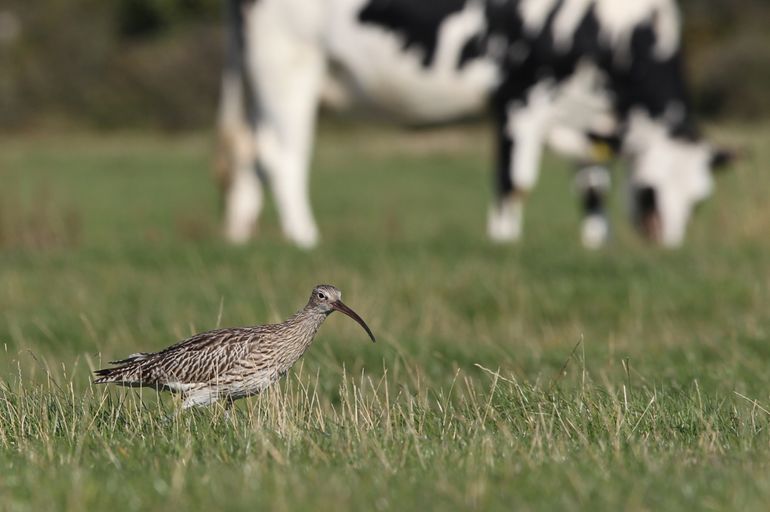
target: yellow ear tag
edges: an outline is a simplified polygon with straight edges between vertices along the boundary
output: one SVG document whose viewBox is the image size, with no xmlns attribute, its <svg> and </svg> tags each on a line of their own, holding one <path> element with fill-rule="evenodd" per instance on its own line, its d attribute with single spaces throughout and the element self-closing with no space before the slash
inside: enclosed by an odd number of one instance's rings
<svg viewBox="0 0 770 512">
<path fill-rule="evenodd" d="M 592 146 L 592 156 L 595 161 L 599 163 L 607 162 L 613 158 L 614 152 L 609 144 L 599 141 L 595 141 Z"/>
</svg>

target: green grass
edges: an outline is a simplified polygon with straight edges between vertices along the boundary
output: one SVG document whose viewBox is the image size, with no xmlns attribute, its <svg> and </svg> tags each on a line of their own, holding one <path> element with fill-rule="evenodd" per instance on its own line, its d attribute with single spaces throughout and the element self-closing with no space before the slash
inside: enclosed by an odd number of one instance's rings
<svg viewBox="0 0 770 512">
<path fill-rule="evenodd" d="M 570 190 L 570 166 L 550 156 L 528 208 L 524 241 L 516 247 L 492 246 L 484 236 L 489 177 L 488 135 L 471 127 L 425 135 L 345 126 L 323 131 L 312 177 L 313 201 L 324 239 L 320 249 L 304 253 L 283 242 L 272 207 L 262 217 L 258 241 L 244 248 L 227 247 L 217 238 L 217 195 L 207 173 L 211 145 L 205 137 L 168 138 L 135 135 L 14 137 L 0 142 L 0 489 L 0 510 L 454 510 L 622 510 L 765 510 L 770 499 L 770 212 L 767 207 L 770 185 L 761 163 L 770 160 L 766 129 L 732 129 L 717 135 L 752 149 L 751 157 L 719 180 L 717 196 L 699 211 L 683 250 L 670 252 L 644 246 L 626 226 L 620 191 L 614 199 L 615 236 L 609 248 L 592 254 L 579 248 L 577 203 Z M 302 363 L 268 394 L 241 401 L 231 422 L 217 409 L 175 415 L 176 401 L 153 392 L 92 387 L 88 370 L 133 351 L 159 349 L 191 333 L 218 326 L 279 321 L 303 305 L 313 284 L 333 282 L 379 336 L 374 346 L 356 324 L 342 316 L 331 316 Z"/>
</svg>

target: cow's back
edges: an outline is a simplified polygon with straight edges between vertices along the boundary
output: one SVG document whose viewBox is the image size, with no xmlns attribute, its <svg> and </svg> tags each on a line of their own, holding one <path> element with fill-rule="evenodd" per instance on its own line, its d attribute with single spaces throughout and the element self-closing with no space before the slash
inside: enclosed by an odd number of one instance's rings
<svg viewBox="0 0 770 512">
<path fill-rule="evenodd" d="M 447 120 L 478 111 L 484 106 L 488 92 L 497 78 L 495 65 L 488 60 L 482 59 L 477 47 L 478 38 L 485 25 L 483 6 L 478 2 L 459 0 L 432 0 L 428 3 L 409 0 L 328 0 L 332 7 L 325 25 L 324 43 L 337 76 L 357 98 L 406 120 L 431 122 Z"/>
</svg>

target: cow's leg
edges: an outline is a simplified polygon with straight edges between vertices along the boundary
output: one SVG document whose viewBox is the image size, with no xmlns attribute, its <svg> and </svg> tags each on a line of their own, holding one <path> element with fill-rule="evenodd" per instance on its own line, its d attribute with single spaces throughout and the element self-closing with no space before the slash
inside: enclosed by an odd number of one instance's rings
<svg viewBox="0 0 770 512">
<path fill-rule="evenodd" d="M 508 115 L 503 111 L 496 111 L 494 112 L 495 120 L 495 131 L 497 147 L 496 164 L 494 183 L 494 199 L 490 209 L 488 223 L 488 234 L 493 241 L 503 242 L 518 240 L 521 230 L 522 202 L 516 199 L 518 192 L 514 187 L 511 171 L 511 165 L 514 142 L 506 127 Z"/>
<path fill-rule="evenodd" d="M 526 103 L 517 102 L 506 108 L 496 108 L 495 116 L 497 120 L 498 153 L 495 197 L 491 206 L 488 223 L 488 233 L 492 240 L 499 242 L 512 242 L 519 239 L 522 229 L 524 200 L 537 181 L 549 108 L 548 94 L 535 86 Z"/>
<path fill-rule="evenodd" d="M 575 179 L 576 189 L 581 199 L 583 211 L 583 217 L 581 231 L 581 240 L 584 247 L 591 249 L 596 249 L 604 245 L 609 235 L 609 224 L 605 204 L 606 196 L 610 188 L 610 173 L 604 165 L 593 164 L 580 167 L 577 172 Z"/>
<path fill-rule="evenodd" d="M 255 87 L 259 109 L 256 139 L 258 156 L 274 194 L 284 234 L 300 247 L 310 248 L 317 243 L 318 231 L 312 214 L 309 197 L 309 163 L 311 155 L 317 109 L 326 66 L 325 57 L 320 46 L 311 39 L 296 34 L 284 25 L 286 20 L 269 16 L 269 11 L 254 14 L 248 31 L 249 37 L 247 54 L 249 77 Z M 274 8 L 278 3 L 256 3 L 255 10 Z"/>
<path fill-rule="evenodd" d="M 256 161 L 252 156 L 254 151 L 237 146 L 232 152 L 234 160 L 232 164 L 233 168 L 233 173 L 225 192 L 225 235 L 229 241 L 238 244 L 247 242 L 253 234 L 257 220 L 262 208 L 263 202 L 262 184 L 255 167 Z M 253 147 L 253 135 L 247 139 Z"/>
<path fill-rule="evenodd" d="M 244 88 L 241 77 L 226 71 L 223 81 L 220 111 L 220 156 L 218 176 L 224 199 L 224 228 L 227 239 L 234 243 L 244 243 L 250 239 L 263 204 L 262 184 L 256 170 L 256 148 L 253 125 L 247 119 L 244 107 Z"/>
<path fill-rule="evenodd" d="M 228 4 L 229 24 L 229 35 L 226 66 L 222 78 L 219 112 L 219 145 L 215 171 L 217 180 L 222 192 L 224 215 L 224 233 L 228 240 L 235 243 L 244 243 L 250 238 L 262 206 L 262 184 L 256 173 L 256 146 L 254 138 L 254 114 L 243 74 L 244 58 L 243 38 L 244 34 L 244 25 L 240 2 L 234 0 Z"/>
</svg>

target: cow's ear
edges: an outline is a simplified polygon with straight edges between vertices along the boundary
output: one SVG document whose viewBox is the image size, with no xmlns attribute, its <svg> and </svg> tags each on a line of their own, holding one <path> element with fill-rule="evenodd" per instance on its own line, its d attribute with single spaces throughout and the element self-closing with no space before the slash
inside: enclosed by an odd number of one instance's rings
<svg viewBox="0 0 770 512">
<path fill-rule="evenodd" d="M 710 163 L 711 170 L 715 172 L 721 172 L 730 168 L 739 158 L 739 154 L 734 150 L 730 149 L 720 148 L 712 152 Z"/>
</svg>

